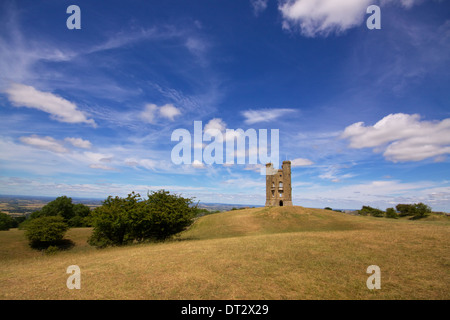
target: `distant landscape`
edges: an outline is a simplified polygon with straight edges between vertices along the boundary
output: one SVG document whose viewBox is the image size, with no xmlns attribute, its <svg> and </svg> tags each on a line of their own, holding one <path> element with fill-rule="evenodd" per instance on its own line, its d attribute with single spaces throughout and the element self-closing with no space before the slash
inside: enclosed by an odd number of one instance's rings
<svg viewBox="0 0 450 320">
<path fill-rule="evenodd" d="M 55 197 L 12 195 L 0 195 L 0 211 L 14 216 L 18 216 L 30 214 L 35 211 L 41 209 L 46 204 L 55 199 Z M 261 207 L 257 205 L 228 204 L 214 203 L 205 203 L 199 202 L 198 207 L 202 209 L 206 209 L 210 211 L 228 211 L 234 208 L 257 207 Z M 105 199 L 91 198 L 72 198 L 73 203 L 81 203 L 93 209 L 101 205 Z"/>
</svg>

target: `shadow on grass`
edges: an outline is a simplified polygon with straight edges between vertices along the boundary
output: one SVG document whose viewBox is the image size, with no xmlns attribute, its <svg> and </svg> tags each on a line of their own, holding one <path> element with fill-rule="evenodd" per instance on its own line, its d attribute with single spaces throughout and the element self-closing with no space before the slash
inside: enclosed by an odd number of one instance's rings
<svg viewBox="0 0 450 320">
<path fill-rule="evenodd" d="M 417 220 L 425 218 L 429 216 L 430 215 L 414 215 L 416 216 L 412 216 L 412 217 L 408 219 L 411 220 Z"/>
<path fill-rule="evenodd" d="M 30 244 L 30 247 L 37 250 L 44 251 L 63 251 L 72 249 L 75 245 L 75 244 L 72 240 L 68 239 L 61 239 L 63 240 L 45 242 L 47 241 L 34 242 Z"/>
</svg>

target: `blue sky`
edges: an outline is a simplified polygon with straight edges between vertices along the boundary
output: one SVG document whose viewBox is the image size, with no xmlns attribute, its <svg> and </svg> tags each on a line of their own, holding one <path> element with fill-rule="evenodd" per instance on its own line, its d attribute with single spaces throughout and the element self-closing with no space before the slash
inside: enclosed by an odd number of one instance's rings
<svg viewBox="0 0 450 320">
<path fill-rule="evenodd" d="M 202 121 L 205 128 L 228 129 L 278 129 L 280 160 L 292 160 L 293 204 L 309 207 L 358 208 L 369 205 L 383 209 L 402 203 L 425 202 L 435 210 L 450 210 L 450 5 L 447 1 L 419 0 L 291 0 L 151 1 L 5 1 L 0 6 L 0 194 L 106 198 L 109 194 L 124 196 L 132 191 L 145 194 L 150 190 L 164 189 L 205 202 L 265 205 L 265 177 L 260 174 L 261 164 L 230 165 L 197 163 L 176 165 L 171 161 L 171 152 L 177 142 L 171 141 L 172 131 L 181 128 L 193 132 L 194 121 Z M 366 7 L 374 4 L 381 8 L 381 30 L 368 30 Z M 81 29 L 68 30 L 66 8 L 73 3 L 81 8 Z"/>
</svg>

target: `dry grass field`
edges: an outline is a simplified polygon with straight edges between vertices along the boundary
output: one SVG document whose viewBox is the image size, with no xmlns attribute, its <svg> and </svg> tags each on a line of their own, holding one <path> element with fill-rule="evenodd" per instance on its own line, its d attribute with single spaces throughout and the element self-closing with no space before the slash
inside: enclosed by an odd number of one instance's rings
<svg viewBox="0 0 450 320">
<path fill-rule="evenodd" d="M 163 243 L 151 243 L 103 249 L 91 248 L 86 241 L 92 230 L 88 228 L 71 229 L 65 236 L 76 244 L 69 250 L 47 255 L 29 248 L 22 230 L 0 231 L 0 299 L 249 299 L 450 299 L 450 222 L 446 217 L 415 221 L 355 216 L 325 210 L 297 207 L 244 209 L 209 215 L 198 219 L 191 228 L 172 241 Z M 66 268 L 71 265 L 78 265 L 81 270 L 81 290 L 68 290 Z M 381 270 L 381 290 L 368 290 L 366 268 L 371 265 L 378 265 Z"/>
</svg>

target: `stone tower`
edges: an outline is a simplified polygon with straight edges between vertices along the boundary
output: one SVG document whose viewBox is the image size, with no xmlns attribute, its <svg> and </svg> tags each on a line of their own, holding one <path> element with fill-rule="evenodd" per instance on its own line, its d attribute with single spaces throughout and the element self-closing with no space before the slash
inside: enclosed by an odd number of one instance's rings
<svg viewBox="0 0 450 320">
<path fill-rule="evenodd" d="M 282 169 L 275 170 L 272 163 L 266 164 L 266 202 L 265 206 L 292 206 L 291 170 L 291 161 L 283 161 L 282 165 Z"/>
</svg>

